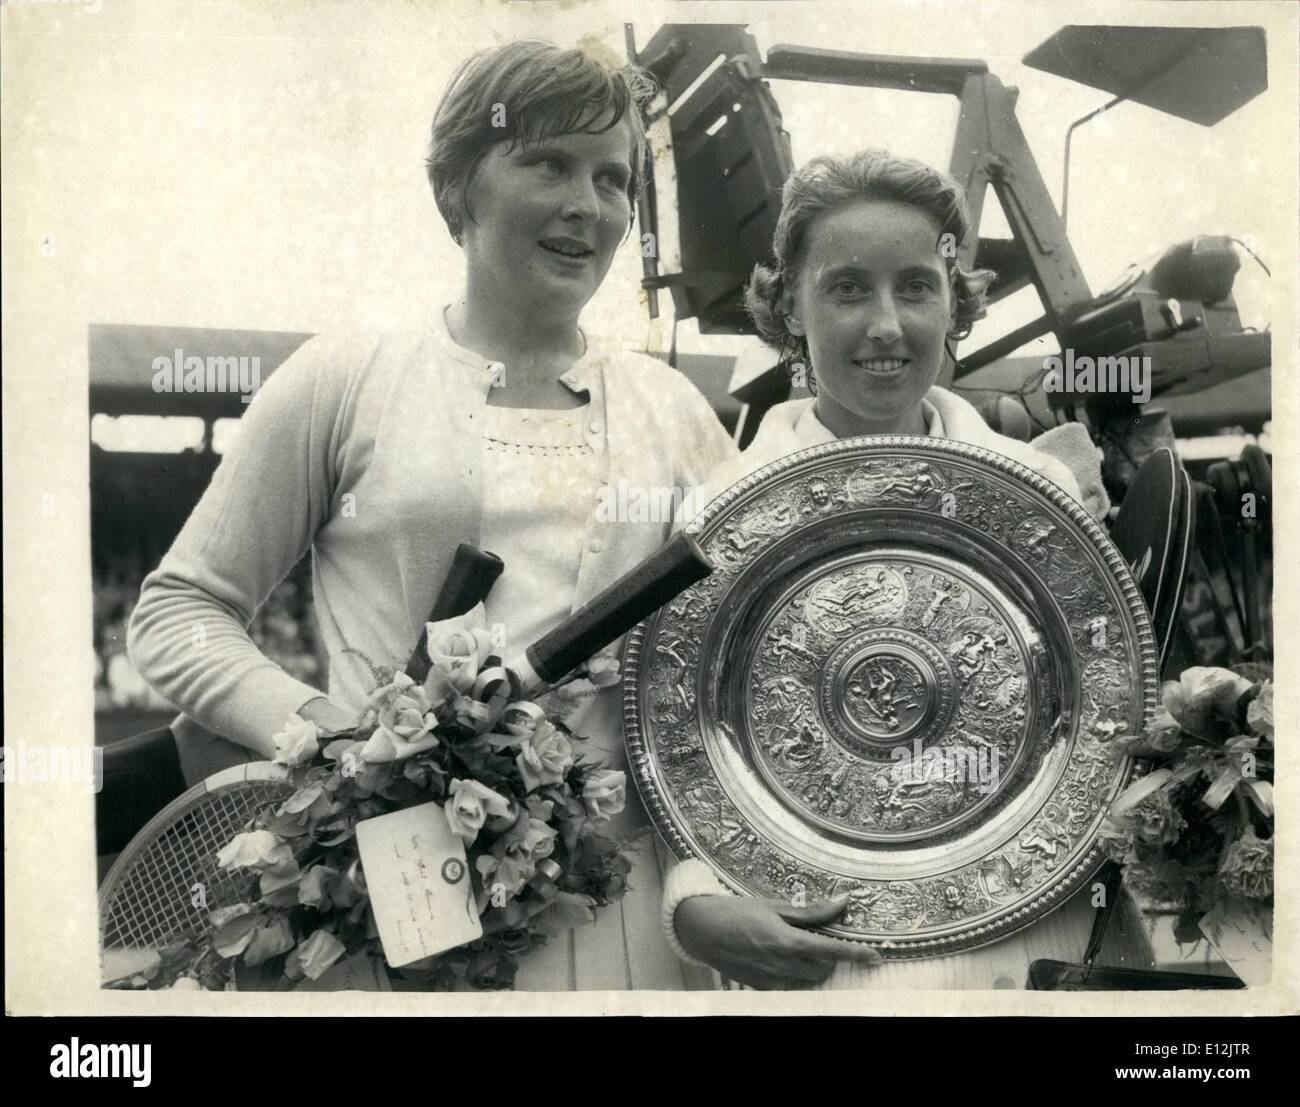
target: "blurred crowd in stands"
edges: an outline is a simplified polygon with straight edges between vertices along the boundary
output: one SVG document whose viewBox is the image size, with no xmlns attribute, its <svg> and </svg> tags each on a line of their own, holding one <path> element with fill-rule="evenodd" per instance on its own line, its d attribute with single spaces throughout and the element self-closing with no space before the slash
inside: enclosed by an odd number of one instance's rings
<svg viewBox="0 0 1300 1107">
<path fill-rule="evenodd" d="M 148 711 L 171 712 L 171 705 L 148 686 L 129 661 L 126 651 L 126 634 L 131 613 L 139 596 L 142 577 L 129 569 L 116 568 L 97 575 L 94 584 L 95 713 L 99 714 Z M 251 638 L 264 653 L 297 679 L 318 687 L 322 685 L 325 672 L 312 612 L 309 562 L 305 560 L 274 590 L 249 627 Z"/>
</svg>

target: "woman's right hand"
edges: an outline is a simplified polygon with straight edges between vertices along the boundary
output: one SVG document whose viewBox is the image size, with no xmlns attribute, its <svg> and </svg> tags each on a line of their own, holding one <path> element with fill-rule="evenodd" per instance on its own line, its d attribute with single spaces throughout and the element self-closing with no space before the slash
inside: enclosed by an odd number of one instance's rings
<svg viewBox="0 0 1300 1107">
<path fill-rule="evenodd" d="M 875 966 L 882 957 L 874 948 L 809 932 L 806 928 L 829 924 L 841 914 L 848 902 L 847 895 L 815 906 L 792 907 L 782 901 L 730 896 L 698 895 L 682 901 L 675 910 L 674 924 L 678 940 L 689 955 L 712 966 L 726 978 L 763 990 L 791 984 L 816 983 L 827 980 L 839 960 Z"/>
</svg>

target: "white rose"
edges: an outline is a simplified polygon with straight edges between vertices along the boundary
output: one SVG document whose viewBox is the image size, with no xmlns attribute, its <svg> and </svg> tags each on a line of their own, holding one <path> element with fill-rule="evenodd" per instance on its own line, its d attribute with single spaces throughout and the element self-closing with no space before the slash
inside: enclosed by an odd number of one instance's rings
<svg viewBox="0 0 1300 1107">
<path fill-rule="evenodd" d="M 581 797 L 589 815 L 593 818 L 606 818 L 619 813 L 623 810 L 626 802 L 626 777 L 623 771 L 603 769 L 590 772 L 585 779 Z"/>
<path fill-rule="evenodd" d="M 408 742 L 395 732 L 380 724 L 360 751 L 361 760 L 365 762 L 375 764 L 406 760 L 418 753 L 435 748 L 439 743 L 437 737 L 426 730 L 417 741 Z"/>
<path fill-rule="evenodd" d="M 545 718 L 543 710 L 533 701 L 517 701 L 508 704 L 501 714 L 498 724 L 502 731 L 514 737 L 531 737 Z"/>
<path fill-rule="evenodd" d="M 530 816 L 521 817 L 514 827 L 499 840 L 497 850 L 520 861 L 539 861 L 551 856 L 555 848 L 556 830 L 537 818 Z"/>
<path fill-rule="evenodd" d="M 1162 689 L 1163 706 L 1184 729 L 1196 737 L 1221 740 L 1236 734 L 1235 710 L 1237 702 L 1252 686 L 1250 681 L 1225 669 L 1214 667 L 1193 667 L 1183 672 L 1179 680 L 1167 682 Z"/>
<path fill-rule="evenodd" d="M 1267 681 L 1261 687 L 1259 694 L 1249 704 L 1247 710 L 1247 721 L 1252 730 L 1272 742 L 1275 737 L 1273 709 L 1273 682 Z"/>
<path fill-rule="evenodd" d="M 481 602 L 463 616 L 425 624 L 426 647 L 431 664 L 430 678 L 426 680 L 424 687 L 434 699 L 439 701 L 445 697 L 441 680 L 448 682 L 454 691 L 464 693 L 469 691 L 478 675 L 481 660 L 493 652 L 491 635 L 484 627 L 485 609 Z"/>
<path fill-rule="evenodd" d="M 572 747 L 568 739 L 555 728 L 546 723 L 541 723 L 530 739 L 523 743 L 520 754 L 516 758 L 516 763 L 528 791 L 532 791 L 544 784 L 560 784 L 574 762 Z"/>
<path fill-rule="evenodd" d="M 618 683 L 620 679 L 620 668 L 618 658 L 607 655 L 597 655 L 587 662 L 587 676 L 591 683 L 599 688 L 609 687 Z"/>
<path fill-rule="evenodd" d="M 216 860 L 219 866 L 228 871 L 243 867 L 253 868 L 261 871 L 282 868 L 294 860 L 290 846 L 273 833 L 263 830 L 239 833 L 230 843 L 218 852 Z"/>
<path fill-rule="evenodd" d="M 432 668 L 445 677 L 455 691 L 463 693 L 468 692 L 476 679 L 479 667 L 478 660 L 477 644 L 472 634 L 465 630 L 455 629 L 433 633 L 433 624 L 429 624 L 428 651 Z"/>
<path fill-rule="evenodd" d="M 379 724 L 392 732 L 400 741 L 410 744 L 419 742 L 428 734 L 436 720 L 431 714 L 426 719 L 426 713 L 429 709 L 427 703 L 422 703 L 424 696 L 423 689 L 415 689 L 417 695 L 399 694 L 387 705 L 380 709 L 378 716 Z"/>
<path fill-rule="evenodd" d="M 449 788 L 450 794 L 445 804 L 444 809 L 450 828 L 468 844 L 472 844 L 489 816 L 498 817 L 506 815 L 510 809 L 510 800 L 476 781 L 453 779 Z"/>
<path fill-rule="evenodd" d="M 294 716 L 289 719 L 283 729 L 272 737 L 275 750 L 274 762 L 292 767 L 300 766 L 312 760 L 319 750 L 319 728 L 313 722 Z"/>
</svg>

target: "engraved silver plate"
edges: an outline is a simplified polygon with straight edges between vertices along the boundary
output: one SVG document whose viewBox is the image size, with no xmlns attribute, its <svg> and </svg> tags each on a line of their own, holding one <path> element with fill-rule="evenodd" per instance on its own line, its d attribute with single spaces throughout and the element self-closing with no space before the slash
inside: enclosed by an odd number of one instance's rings
<svg viewBox="0 0 1300 1107">
<path fill-rule="evenodd" d="M 1103 531 L 1072 498 L 1024 466 L 981 448 L 937 439 L 899 436 L 846 440 L 794 453 L 744 479 L 711 503 L 689 527 L 717 569 L 631 633 L 625 656 L 625 724 L 634 774 L 646 806 L 677 855 L 700 857 L 736 892 L 783 899 L 851 896 L 842 920 L 823 932 L 877 945 L 892 958 L 935 956 L 996 941 L 1056 908 L 1095 873 L 1101 859 L 1095 835 L 1106 808 L 1130 776 L 1131 764 L 1106 748 L 1111 738 L 1139 731 L 1155 708 L 1157 659 L 1145 605 L 1122 559 Z"/>
</svg>

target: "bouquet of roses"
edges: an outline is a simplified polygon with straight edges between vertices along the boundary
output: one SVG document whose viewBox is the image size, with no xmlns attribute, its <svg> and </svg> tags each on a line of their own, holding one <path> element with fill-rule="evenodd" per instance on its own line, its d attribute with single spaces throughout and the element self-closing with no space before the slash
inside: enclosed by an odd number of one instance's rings
<svg viewBox="0 0 1300 1107">
<path fill-rule="evenodd" d="M 1143 735 L 1116 740 L 1115 752 L 1149 759 L 1150 770 L 1116 798 L 1101 829 L 1101 843 L 1108 856 L 1125 865 L 1125 879 L 1137 892 L 1180 912 L 1175 932 L 1180 941 L 1198 941 L 1200 918 L 1231 898 L 1273 903 L 1274 754 L 1273 685 L 1270 680 L 1255 682 L 1227 669 L 1196 667 L 1163 686 L 1163 707 Z"/>
<path fill-rule="evenodd" d="M 371 667 L 378 682 L 353 730 L 323 736 L 314 724 L 295 717 L 274 738 L 277 761 L 287 767 L 293 791 L 285 800 L 264 809 L 216 856 L 220 868 L 257 874 L 248 901 L 216 909 L 207 945 L 189 952 L 171 978 L 184 987 L 223 987 L 235 965 L 280 967 L 279 988 L 318 978 L 343 957 L 364 952 L 380 957 L 380 945 L 355 838 L 358 821 L 432 801 L 439 804 L 451 830 L 463 840 L 484 937 L 401 972 L 434 989 L 452 988 L 461 980 L 479 988 L 509 988 L 521 957 L 553 932 L 592 921 L 596 910 L 622 897 L 631 865 L 620 844 L 601 834 L 601 824 L 625 806 L 626 775 L 583 758 L 580 739 L 530 699 L 509 702 L 510 682 L 482 625 L 482 605 L 464 616 L 426 625 L 428 674 L 420 683 L 404 672 Z M 572 675 L 600 687 L 619 680 L 617 660 L 597 656 Z"/>
</svg>

